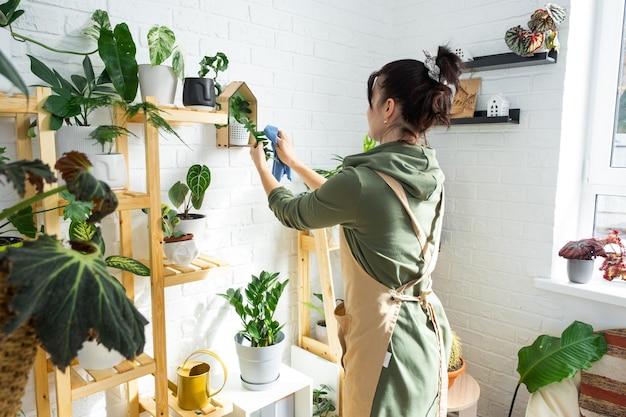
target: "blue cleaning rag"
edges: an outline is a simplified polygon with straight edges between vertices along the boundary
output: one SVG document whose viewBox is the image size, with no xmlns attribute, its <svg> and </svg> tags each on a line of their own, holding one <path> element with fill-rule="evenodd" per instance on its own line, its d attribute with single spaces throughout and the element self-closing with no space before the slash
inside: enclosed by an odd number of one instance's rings
<svg viewBox="0 0 626 417">
<path fill-rule="evenodd" d="M 283 163 L 278 157 L 275 151 L 275 147 L 277 142 L 278 136 L 278 128 L 271 125 L 267 125 L 263 131 L 272 144 L 272 149 L 274 152 L 274 161 L 272 171 L 273 176 L 275 177 L 277 181 L 280 181 L 285 174 L 290 181 L 291 179 L 291 168 Z"/>
</svg>

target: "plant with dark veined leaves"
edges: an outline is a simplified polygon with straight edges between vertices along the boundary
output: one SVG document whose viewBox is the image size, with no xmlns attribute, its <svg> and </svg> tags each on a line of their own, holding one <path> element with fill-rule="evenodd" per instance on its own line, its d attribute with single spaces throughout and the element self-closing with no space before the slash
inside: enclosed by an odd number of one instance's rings
<svg viewBox="0 0 626 417">
<path fill-rule="evenodd" d="M 188 170 L 185 183 L 178 181 L 171 186 L 168 192 L 168 197 L 176 209 L 183 205 L 183 212 L 179 214 L 184 219 L 192 218 L 189 212 L 192 206 L 197 210 L 201 208 L 204 198 L 205 193 L 210 185 L 211 179 L 211 173 L 209 169 L 206 165 L 194 164 Z"/>
<path fill-rule="evenodd" d="M 37 339 L 50 355 L 51 361 L 62 369 L 68 366 L 85 340 L 94 335 L 101 343 L 131 359 L 142 352 L 145 342 L 144 327 L 148 322 L 136 309 L 126 295 L 125 290 L 118 280 L 109 273 L 99 245 L 94 240 L 71 240 L 68 248 L 53 236 L 41 233 L 36 240 L 26 240 L 21 248 L 10 247 L 0 255 L 7 282 L 2 284 L 16 289 L 8 307 L 10 316 L 1 329 L 0 349 L 5 350 L 4 340 L 14 331 L 24 325 L 34 325 Z M 55 179 L 54 174 L 47 165 L 37 160 L 32 161 L 0 162 L 0 174 L 13 185 L 20 196 L 24 195 L 27 180 L 36 186 L 37 194 L 0 212 L 0 220 L 8 219 L 23 208 L 66 190 L 80 201 L 88 201 L 93 204 L 85 222 L 95 225 L 117 208 L 117 198 L 106 184 L 94 178 L 89 172 L 90 165 L 84 154 L 70 151 L 58 161 L 55 166 L 67 184 L 43 192 L 44 183 L 52 183 Z"/>
<path fill-rule="evenodd" d="M 539 49 L 543 47 L 549 50 L 558 50 L 559 46 L 558 35 L 558 27 L 565 19 L 567 15 L 566 9 L 553 3 L 547 3 L 545 7 L 536 10 L 530 17 L 527 30 L 520 25 L 510 28 L 505 35 L 505 41 L 510 50 L 516 54 L 522 56 L 532 56 Z"/>
<path fill-rule="evenodd" d="M 544 335 L 539 336 L 532 345 L 521 348 L 518 353 L 518 364 L 517 371 L 520 376 L 512 400 L 508 417 L 512 415 L 515 399 L 521 384 L 526 385 L 528 391 L 532 393 L 549 384 L 573 377 L 581 369 L 587 369 L 596 361 L 602 358 L 607 350 L 607 344 L 604 335 L 600 333 L 594 333 L 592 326 L 575 320 L 571 325 L 564 330 L 560 338 Z"/>
<path fill-rule="evenodd" d="M 240 317 L 244 328 L 239 333 L 251 342 L 252 347 L 263 347 L 273 345 L 278 334 L 284 325 L 273 319 L 279 299 L 289 280 L 279 282 L 279 272 L 273 273 L 262 271 L 258 277 L 253 275 L 245 290 L 245 300 L 241 289 L 229 288 L 225 294 L 217 294 L 226 299 Z"/>
</svg>

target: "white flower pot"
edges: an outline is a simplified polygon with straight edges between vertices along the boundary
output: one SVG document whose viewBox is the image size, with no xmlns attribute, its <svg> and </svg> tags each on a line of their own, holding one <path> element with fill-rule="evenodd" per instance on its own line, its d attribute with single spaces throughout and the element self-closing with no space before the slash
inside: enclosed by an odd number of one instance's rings
<svg viewBox="0 0 626 417">
<path fill-rule="evenodd" d="M 187 234 L 192 233 L 194 236 L 193 240 L 196 241 L 196 246 L 200 246 L 203 240 L 205 235 L 206 221 L 206 216 L 202 214 L 196 213 L 191 213 L 188 215 L 192 218 L 186 219 L 182 218 L 181 213 L 177 216 L 181 218 L 181 222 L 176 226 L 176 230 L 179 230 Z"/>
<path fill-rule="evenodd" d="M 99 154 L 88 156 L 93 166 L 92 173 L 95 178 L 107 183 L 112 190 L 120 190 L 126 188 L 127 178 L 126 162 L 123 154 L 119 153 L 113 153 L 109 154 Z"/>
<path fill-rule="evenodd" d="M 94 140 L 89 138 L 89 134 L 95 129 L 93 126 L 62 126 L 56 133 L 56 155 L 58 160 L 64 153 L 71 151 L 78 151 L 90 156 L 102 152 L 102 147 Z"/>
<path fill-rule="evenodd" d="M 243 124 L 242 124 L 232 119 L 229 123 L 228 129 L 229 135 L 229 144 L 235 146 L 245 146 L 249 144 L 249 140 L 250 134 Z"/>
<path fill-rule="evenodd" d="M 188 240 L 172 242 L 164 242 L 163 248 L 165 256 L 170 263 L 181 266 L 187 266 L 200 254 L 192 238 Z"/>
<path fill-rule="evenodd" d="M 147 96 L 156 97 L 158 103 L 163 104 L 173 104 L 174 102 L 178 80 L 171 66 L 158 65 L 153 67 L 149 64 L 139 64 L 138 71 L 139 82 L 142 99 L 144 102 Z"/>
<path fill-rule="evenodd" d="M 569 280 L 574 283 L 582 284 L 587 283 L 591 280 L 593 272 L 594 264 L 594 260 L 567 259 L 567 272 Z"/>
<path fill-rule="evenodd" d="M 95 341 L 85 341 L 81 349 L 77 352 L 78 362 L 83 369 L 90 370 L 96 370 L 110 368 L 122 362 L 125 358 L 117 350 L 110 350 L 102 344 Z"/>
<path fill-rule="evenodd" d="M 255 391 L 265 390 L 271 388 L 276 382 L 280 375 L 280 368 L 282 361 L 282 356 L 285 343 L 285 334 L 281 331 L 277 336 L 277 342 L 273 345 L 265 347 L 252 347 L 249 342 L 240 334 L 235 335 L 235 342 L 236 350 L 239 361 L 242 385 L 247 389 Z"/>
</svg>

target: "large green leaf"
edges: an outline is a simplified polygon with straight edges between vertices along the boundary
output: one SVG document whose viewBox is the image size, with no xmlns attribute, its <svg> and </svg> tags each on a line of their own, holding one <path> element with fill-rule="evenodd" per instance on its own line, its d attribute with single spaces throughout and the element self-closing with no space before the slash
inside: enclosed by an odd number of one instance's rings
<svg viewBox="0 0 626 417">
<path fill-rule="evenodd" d="M 184 202 L 186 197 L 189 190 L 188 186 L 180 181 L 178 181 L 172 185 L 168 191 L 168 196 L 170 200 L 174 207 L 178 209 Z"/>
<path fill-rule="evenodd" d="M 127 271 L 140 276 L 150 276 L 150 270 L 147 266 L 140 262 L 134 259 L 128 257 L 117 255 L 112 255 L 105 259 L 107 266 Z"/>
<path fill-rule="evenodd" d="M 98 42 L 99 53 L 105 65 L 105 69 L 115 89 L 125 102 L 130 102 L 134 100 L 138 89 L 138 68 L 136 60 L 136 47 L 129 29 L 125 22 L 115 26 L 114 32 L 106 28 L 101 28 L 100 36 Z"/>
<path fill-rule="evenodd" d="M 172 55 L 176 38 L 174 32 L 166 26 L 155 25 L 148 32 L 147 37 L 149 49 L 150 61 L 152 66 L 160 65 L 168 58 Z"/>
<path fill-rule="evenodd" d="M 598 360 L 606 353 L 607 345 L 603 334 L 594 333 L 592 326 L 575 320 L 571 325 L 564 330 L 560 338 L 544 335 L 539 336 L 532 345 L 520 349 L 518 353 L 519 360 L 517 370 L 520 375 L 519 384 L 525 384 L 529 392 L 533 392 L 551 383 L 560 381 L 565 378 L 572 377 L 581 369 L 588 369 L 594 361 Z"/>
<path fill-rule="evenodd" d="M 28 89 L 16 68 L 13 65 L 8 57 L 6 57 L 0 50 L 0 74 L 5 77 L 25 95 L 28 96 Z"/>
<path fill-rule="evenodd" d="M 8 279 L 9 285 L 16 286 L 17 291 L 9 307 L 16 314 L 1 331 L 8 335 L 29 318 L 34 318 L 37 336 L 46 351 L 50 353 L 52 362 L 61 368 L 68 366 L 86 339 L 92 334 L 107 347 L 118 351 L 127 358 L 131 359 L 142 352 L 145 344 L 144 326 L 148 323 L 127 297 L 123 286 L 107 272 L 107 266 L 97 249 L 92 253 L 85 254 L 66 248 L 53 237 L 42 235 L 37 241 L 25 241 L 22 248 L 9 248 L 7 254 L 12 264 Z"/>
<path fill-rule="evenodd" d="M 192 193 L 192 203 L 195 209 L 200 209 L 201 207 L 205 192 L 210 185 L 211 179 L 211 174 L 209 168 L 205 165 L 195 164 L 189 168 L 186 179 L 187 184 Z"/>
</svg>

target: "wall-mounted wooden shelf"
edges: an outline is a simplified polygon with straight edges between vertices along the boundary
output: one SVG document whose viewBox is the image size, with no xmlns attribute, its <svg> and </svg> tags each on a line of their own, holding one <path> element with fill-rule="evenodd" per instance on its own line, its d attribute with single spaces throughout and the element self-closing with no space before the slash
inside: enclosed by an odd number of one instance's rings
<svg viewBox="0 0 626 417">
<path fill-rule="evenodd" d="M 469 124 L 483 124 L 506 123 L 519 124 L 520 116 L 520 109 L 510 109 L 508 116 L 491 117 L 487 117 L 487 111 L 475 111 L 474 117 L 468 118 L 454 118 L 450 120 L 452 125 Z"/>
<path fill-rule="evenodd" d="M 554 49 L 548 52 L 536 53 L 532 56 L 528 57 L 522 57 L 512 52 L 485 56 L 474 57 L 473 61 L 466 62 L 464 72 L 468 72 L 476 70 L 488 70 L 503 69 L 530 66 L 550 64 L 555 64 L 557 61 L 557 53 Z"/>
</svg>

